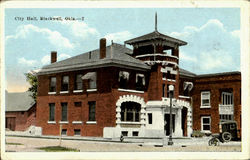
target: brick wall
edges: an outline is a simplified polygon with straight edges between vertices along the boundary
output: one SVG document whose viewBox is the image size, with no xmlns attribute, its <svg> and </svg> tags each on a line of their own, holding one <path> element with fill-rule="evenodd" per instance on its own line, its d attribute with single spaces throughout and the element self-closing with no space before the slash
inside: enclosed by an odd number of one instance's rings
<svg viewBox="0 0 250 160">
<path fill-rule="evenodd" d="M 32 106 L 28 111 L 22 111 L 6 112 L 6 113 L 5 117 L 7 118 L 11 117 L 15 117 L 15 131 L 24 131 L 30 127 L 32 125 L 36 125 L 36 105 Z"/>
</svg>

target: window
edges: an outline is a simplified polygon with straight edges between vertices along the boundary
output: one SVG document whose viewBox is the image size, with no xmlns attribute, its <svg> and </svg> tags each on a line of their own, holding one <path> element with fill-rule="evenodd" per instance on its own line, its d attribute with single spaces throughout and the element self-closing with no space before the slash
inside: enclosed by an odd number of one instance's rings
<svg viewBox="0 0 250 160">
<path fill-rule="evenodd" d="M 145 78 L 144 74 L 136 74 L 136 90 L 144 90 L 145 82 Z"/>
<path fill-rule="evenodd" d="M 67 121 L 67 103 L 61 103 L 61 108 L 62 106 L 61 110 L 62 108 L 61 112 L 62 116 L 61 119 L 62 117 L 61 121 Z"/>
<path fill-rule="evenodd" d="M 67 129 L 62 129 L 61 134 L 62 135 L 66 136 L 67 134 Z"/>
<path fill-rule="evenodd" d="M 121 121 L 139 122 L 140 120 L 140 113 L 141 107 L 139 103 L 131 102 L 123 102 L 121 106 Z"/>
<path fill-rule="evenodd" d="M 96 121 L 95 112 L 96 114 L 96 102 L 93 101 L 88 103 L 89 105 L 89 121 Z"/>
<path fill-rule="evenodd" d="M 133 131 L 132 134 L 132 136 L 138 136 L 139 134 L 139 132 L 137 131 Z"/>
<path fill-rule="evenodd" d="M 79 129 L 74 129 L 74 135 L 78 135 L 77 136 L 79 135 L 80 137 L 81 133 L 81 130 Z"/>
<path fill-rule="evenodd" d="M 165 97 L 166 95 L 165 84 L 162 84 L 162 96 Z"/>
<path fill-rule="evenodd" d="M 82 90 L 83 88 L 82 78 L 82 74 L 77 74 L 75 78 L 75 88 L 73 89 L 78 90 Z"/>
<path fill-rule="evenodd" d="M 82 102 L 74 102 L 74 105 L 77 107 L 81 107 L 82 106 Z"/>
<path fill-rule="evenodd" d="M 61 87 L 61 91 L 68 91 L 69 85 L 69 76 L 63 76 L 62 78 L 62 82 L 61 85 L 62 83 Z"/>
<path fill-rule="evenodd" d="M 152 113 L 148 113 L 148 124 L 152 124 Z"/>
<path fill-rule="evenodd" d="M 128 72 L 124 71 L 120 71 L 119 74 L 119 87 L 125 89 L 127 89 L 128 88 L 129 74 Z"/>
<path fill-rule="evenodd" d="M 208 91 L 204 91 L 202 92 L 201 93 L 201 107 L 206 108 L 210 108 L 210 92 Z"/>
<path fill-rule="evenodd" d="M 49 92 L 56 92 L 56 77 L 51 77 L 50 79 L 50 83 Z"/>
<path fill-rule="evenodd" d="M 175 75 L 173 73 L 172 75 L 170 71 L 167 71 L 166 78 L 168 79 L 175 80 Z"/>
<path fill-rule="evenodd" d="M 222 92 L 222 105 L 233 105 L 233 93 L 227 92 Z"/>
<path fill-rule="evenodd" d="M 55 103 L 50 103 L 49 106 L 49 121 L 55 121 Z"/>
<path fill-rule="evenodd" d="M 209 116 L 205 116 L 201 117 L 201 130 L 204 131 L 210 131 L 211 127 L 211 117 Z"/>
<path fill-rule="evenodd" d="M 120 133 L 124 136 L 128 136 L 128 131 L 123 131 Z"/>
</svg>

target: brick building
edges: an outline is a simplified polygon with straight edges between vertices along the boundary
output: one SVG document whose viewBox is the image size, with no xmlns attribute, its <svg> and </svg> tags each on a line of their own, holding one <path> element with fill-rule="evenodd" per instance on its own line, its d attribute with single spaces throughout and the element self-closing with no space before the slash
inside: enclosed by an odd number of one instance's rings
<svg viewBox="0 0 250 160">
<path fill-rule="evenodd" d="M 37 126 L 42 127 L 42 134 L 47 135 L 61 135 L 101 136 L 109 138 L 118 137 L 122 134 L 126 136 L 157 137 L 168 136 L 170 132 L 170 94 L 174 96 L 173 103 L 173 136 L 190 136 L 193 129 L 208 132 L 218 132 L 218 123 L 220 118 L 235 119 L 240 123 L 240 73 L 236 72 L 219 74 L 203 75 L 197 75 L 183 69 L 179 68 L 179 47 L 186 45 L 187 43 L 183 41 L 161 34 L 156 27 L 154 32 L 126 41 L 124 45 L 113 43 L 106 47 L 106 39 L 100 39 L 100 48 L 65 60 L 57 62 L 57 54 L 55 51 L 51 52 L 51 64 L 43 67 L 38 73 L 37 119 Z M 170 93 L 168 89 L 170 85 L 174 85 L 174 92 Z M 224 100 L 223 97 L 230 97 L 234 100 Z M 131 45 L 133 50 L 126 47 L 126 45 Z"/>
<path fill-rule="evenodd" d="M 31 125 L 35 126 L 36 118 L 36 104 L 33 99 L 29 96 L 29 92 L 17 93 L 10 93 L 6 92 L 6 101 L 5 128 L 8 128 L 9 130 L 16 131 L 24 131 L 30 127 Z"/>
</svg>

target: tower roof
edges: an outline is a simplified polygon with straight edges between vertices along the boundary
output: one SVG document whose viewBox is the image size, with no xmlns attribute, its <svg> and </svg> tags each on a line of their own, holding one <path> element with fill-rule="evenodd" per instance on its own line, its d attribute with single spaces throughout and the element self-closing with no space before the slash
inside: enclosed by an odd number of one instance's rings
<svg viewBox="0 0 250 160">
<path fill-rule="evenodd" d="M 180 40 L 177 39 L 163 34 L 159 32 L 156 29 L 155 31 L 148 34 L 137 37 L 126 41 L 124 42 L 127 44 L 133 45 L 133 44 L 147 41 L 154 40 L 161 40 L 170 42 L 178 45 L 179 46 L 186 45 L 187 43 L 187 42 Z"/>
</svg>

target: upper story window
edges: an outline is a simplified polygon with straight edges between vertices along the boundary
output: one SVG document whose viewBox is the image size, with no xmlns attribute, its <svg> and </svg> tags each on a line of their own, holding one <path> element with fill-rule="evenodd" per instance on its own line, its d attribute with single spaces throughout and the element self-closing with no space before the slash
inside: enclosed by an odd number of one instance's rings
<svg viewBox="0 0 250 160">
<path fill-rule="evenodd" d="M 61 91 L 68 91 L 69 87 L 69 76 L 63 76 L 62 79 L 61 87 Z"/>
<path fill-rule="evenodd" d="M 50 83 L 49 92 L 56 92 L 56 77 L 51 77 L 50 79 Z"/>
<path fill-rule="evenodd" d="M 210 91 L 202 91 L 201 94 L 201 108 L 210 108 Z"/>
<path fill-rule="evenodd" d="M 222 92 L 222 105 L 233 105 L 233 93 L 229 92 Z"/>
<path fill-rule="evenodd" d="M 83 76 L 82 79 L 83 80 L 88 80 L 88 89 L 96 89 L 97 88 L 96 81 L 96 72 L 89 72 Z"/>
<path fill-rule="evenodd" d="M 170 71 L 167 71 L 166 75 L 166 79 L 176 80 L 175 79 L 175 75 L 173 73 L 172 75 Z"/>
<path fill-rule="evenodd" d="M 128 87 L 129 76 L 129 72 L 124 71 L 120 71 L 119 74 L 119 87 L 125 89 L 129 88 Z"/>
<path fill-rule="evenodd" d="M 145 82 L 145 78 L 144 74 L 136 74 L 136 90 L 144 90 Z"/>
<path fill-rule="evenodd" d="M 96 111 L 96 102 L 94 101 L 90 101 L 92 102 L 88 102 L 89 106 L 89 121 L 96 121 L 96 115 L 95 117 Z"/>
<path fill-rule="evenodd" d="M 82 74 L 77 74 L 75 78 L 75 85 L 74 90 L 82 90 L 83 88 Z"/>
</svg>

